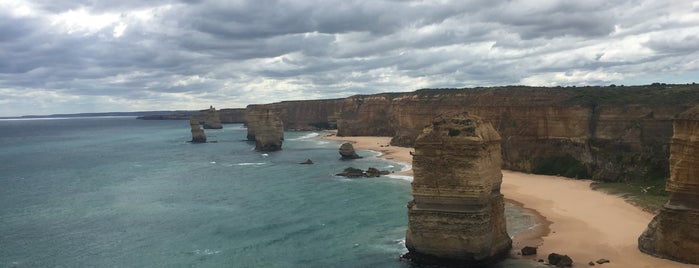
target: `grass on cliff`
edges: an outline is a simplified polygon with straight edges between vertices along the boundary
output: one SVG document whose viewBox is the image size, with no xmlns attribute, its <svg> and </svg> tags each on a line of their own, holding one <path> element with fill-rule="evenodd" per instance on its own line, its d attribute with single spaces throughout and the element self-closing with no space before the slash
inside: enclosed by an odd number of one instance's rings
<svg viewBox="0 0 699 268">
<path fill-rule="evenodd" d="M 651 180 L 626 182 L 596 182 L 592 183 L 591 188 L 597 190 L 621 196 L 630 203 L 641 208 L 646 211 L 655 213 L 668 201 L 668 196 L 665 190 L 665 179 L 655 179 Z"/>
</svg>

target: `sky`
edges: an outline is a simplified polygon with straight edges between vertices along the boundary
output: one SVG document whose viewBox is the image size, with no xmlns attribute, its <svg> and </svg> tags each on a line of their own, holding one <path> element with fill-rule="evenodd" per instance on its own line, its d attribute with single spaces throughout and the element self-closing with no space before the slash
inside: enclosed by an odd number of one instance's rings
<svg viewBox="0 0 699 268">
<path fill-rule="evenodd" d="M 212 105 L 218 108 L 242 108 L 249 104 L 289 100 L 335 98 L 384 92 L 404 92 L 424 88 L 518 85 L 547 86 L 671 83 L 690 83 L 699 81 L 699 0 L 587 0 L 583 1 L 499 0 L 434 0 L 430 1 L 368 0 L 279 0 L 130 0 L 108 1 L 86 0 L 0 0 L 0 116 L 88 112 L 203 109 Z"/>
</svg>

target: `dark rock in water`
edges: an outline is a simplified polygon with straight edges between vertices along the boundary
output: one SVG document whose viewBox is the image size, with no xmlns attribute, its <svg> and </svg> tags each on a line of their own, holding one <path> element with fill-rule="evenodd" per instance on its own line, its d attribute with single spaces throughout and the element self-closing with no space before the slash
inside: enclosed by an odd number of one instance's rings
<svg viewBox="0 0 699 268">
<path fill-rule="evenodd" d="M 339 149 L 339 154 L 341 155 L 342 159 L 354 159 L 363 158 L 357 154 L 352 144 L 350 143 L 343 143 Z"/>
<path fill-rule="evenodd" d="M 203 129 L 200 128 L 200 124 L 198 120 L 194 118 L 190 119 L 190 125 L 192 137 L 191 143 L 206 143 L 206 136 Z"/>
<path fill-rule="evenodd" d="M 610 260 L 602 258 L 598 260 L 595 262 L 599 264 L 610 263 Z"/>
<path fill-rule="evenodd" d="M 298 164 L 304 164 L 309 165 L 314 164 L 312 160 L 310 159 L 308 159 L 305 161 Z"/>
<path fill-rule="evenodd" d="M 553 265 L 557 267 L 572 267 L 573 261 L 569 256 L 555 253 L 552 253 L 548 255 L 548 261 L 550 265 Z"/>
<path fill-rule="evenodd" d="M 338 176 L 342 176 L 350 178 L 356 178 L 365 177 L 365 172 L 361 169 L 354 168 L 352 167 L 348 167 L 341 173 L 335 174 Z"/>
<path fill-rule="evenodd" d="M 380 173 L 380 175 L 387 175 L 391 174 L 391 171 L 385 170 L 381 170 Z"/>
<path fill-rule="evenodd" d="M 537 247 L 525 246 L 525 247 L 521 249 L 521 254 L 524 256 L 532 255 L 536 255 L 537 253 Z"/>
<path fill-rule="evenodd" d="M 369 178 L 373 177 L 380 177 L 381 173 L 378 169 L 371 167 L 365 172 L 367 178 L 368 176 Z"/>
</svg>

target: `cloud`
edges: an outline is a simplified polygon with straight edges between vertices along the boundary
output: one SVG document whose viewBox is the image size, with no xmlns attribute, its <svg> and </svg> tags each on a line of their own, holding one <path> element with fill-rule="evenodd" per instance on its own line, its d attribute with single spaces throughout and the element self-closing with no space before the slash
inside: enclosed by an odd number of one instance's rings
<svg viewBox="0 0 699 268">
<path fill-rule="evenodd" d="M 390 91 L 408 91 L 428 87 L 455 87 L 518 84 L 542 85 L 626 84 L 658 81 L 691 82 L 699 66 L 699 11 L 696 2 L 647 0 L 603 1 L 468 0 L 410 1 L 384 0 L 373 1 L 203 0 L 107 1 L 67 0 L 3 0 L 0 5 L 0 92 L 3 102 L 0 115 L 34 114 L 38 106 L 45 113 L 120 110 L 196 109 L 212 104 L 219 107 L 242 107 L 246 104 L 308 98 L 330 98 Z"/>
</svg>

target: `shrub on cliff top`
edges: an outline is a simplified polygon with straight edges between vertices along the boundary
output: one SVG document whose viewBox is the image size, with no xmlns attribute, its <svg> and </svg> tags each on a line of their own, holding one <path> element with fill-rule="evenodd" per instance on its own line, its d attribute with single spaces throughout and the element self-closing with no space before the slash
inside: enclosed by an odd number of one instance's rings
<svg viewBox="0 0 699 268">
<path fill-rule="evenodd" d="M 588 178 L 590 177 L 585 166 L 579 161 L 575 158 L 570 155 L 563 156 L 553 156 L 538 160 L 535 166 L 531 172 L 535 174 L 550 175 L 558 175 L 571 178 Z"/>
</svg>

